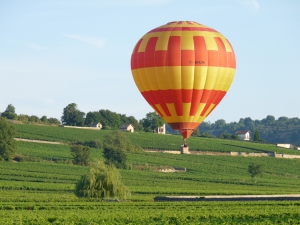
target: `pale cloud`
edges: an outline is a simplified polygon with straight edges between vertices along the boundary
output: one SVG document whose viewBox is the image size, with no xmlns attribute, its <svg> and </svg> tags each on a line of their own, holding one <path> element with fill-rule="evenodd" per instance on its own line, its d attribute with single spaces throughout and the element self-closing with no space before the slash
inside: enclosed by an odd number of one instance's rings
<svg viewBox="0 0 300 225">
<path fill-rule="evenodd" d="M 27 45 L 29 46 L 27 47 L 34 49 L 34 50 L 43 51 L 47 49 L 46 47 L 32 43 L 31 43 Z"/>
<path fill-rule="evenodd" d="M 84 42 L 97 47 L 98 48 L 103 48 L 105 44 L 106 40 L 107 39 L 101 38 L 93 37 L 77 35 L 72 35 L 64 34 L 64 36 L 80 41 Z"/>
<path fill-rule="evenodd" d="M 256 12 L 259 11 L 260 6 L 257 0 L 242 0 L 243 3 L 248 7 Z"/>
</svg>

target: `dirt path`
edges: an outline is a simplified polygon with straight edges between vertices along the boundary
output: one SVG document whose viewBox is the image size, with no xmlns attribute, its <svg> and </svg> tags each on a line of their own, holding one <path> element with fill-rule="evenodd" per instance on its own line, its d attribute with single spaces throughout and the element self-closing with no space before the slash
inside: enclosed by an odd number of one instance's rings
<svg viewBox="0 0 300 225">
<path fill-rule="evenodd" d="M 267 201 L 265 200 L 272 201 L 286 201 L 290 200 L 291 201 L 300 200 L 300 195 L 298 194 L 288 194 L 286 195 L 223 195 L 203 196 L 158 196 L 154 198 L 154 201 Z"/>
<path fill-rule="evenodd" d="M 17 138 L 13 138 L 17 141 L 32 142 L 39 143 L 54 144 L 64 145 L 67 143 L 58 142 L 48 141 L 34 140 L 29 139 Z"/>
</svg>

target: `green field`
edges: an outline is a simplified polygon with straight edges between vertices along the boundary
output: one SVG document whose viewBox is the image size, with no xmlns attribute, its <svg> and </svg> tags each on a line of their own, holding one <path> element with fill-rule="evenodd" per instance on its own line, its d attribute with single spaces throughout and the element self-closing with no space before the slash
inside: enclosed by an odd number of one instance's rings
<svg viewBox="0 0 300 225">
<path fill-rule="evenodd" d="M 112 131 L 106 130 L 89 130 L 66 128 L 59 126 L 41 126 L 22 124 L 13 124 L 17 132 L 17 137 L 21 138 L 30 139 L 50 141 L 56 141 L 68 143 L 75 141 L 80 141 L 103 140 L 104 137 Z M 232 152 L 230 151 L 243 152 L 258 152 L 256 153 L 275 152 L 289 154 L 300 154 L 300 151 L 289 150 L 276 147 L 275 144 L 265 144 L 241 141 L 212 138 L 194 137 L 188 138 L 188 143 L 190 150 L 203 151 Z M 183 138 L 179 135 L 163 135 L 151 133 L 125 133 L 131 141 L 145 149 L 168 150 L 179 150 Z"/>
<path fill-rule="evenodd" d="M 203 196 L 207 195 L 258 194 L 300 194 L 299 182 L 300 160 L 265 157 L 240 157 L 213 155 L 177 155 L 161 153 L 129 153 L 128 158 L 128 170 L 120 170 L 124 184 L 133 192 L 131 198 L 123 202 L 100 202 L 95 199 L 78 198 L 73 193 L 75 185 L 79 178 L 88 171 L 88 167 L 71 165 L 70 145 L 59 145 L 25 142 L 18 142 L 18 148 L 17 153 L 28 160 L 21 162 L 0 162 L 0 224 L 298 224 L 300 220 L 300 201 L 265 201 L 243 202 L 153 202 L 154 196 L 172 195 L 192 195 Z M 24 125 L 15 125 L 18 132 L 18 137 L 34 139 L 59 141 L 63 142 L 100 140 L 110 131 L 94 131 L 70 129 L 59 127 Z M 231 151 L 227 148 L 233 147 L 238 151 L 261 152 L 279 150 L 272 145 L 215 139 L 191 138 L 188 144 L 196 146 L 205 146 L 205 151 Z M 181 140 L 180 136 L 149 134 L 143 133 L 131 134 L 127 133 L 128 137 L 136 144 L 140 143 L 144 148 L 149 147 L 158 148 Z M 252 162 L 263 166 L 263 174 L 254 181 L 247 171 L 248 165 Z M 156 171 L 157 168 L 169 168 L 178 167 L 186 168 L 186 172 L 164 173 Z M 92 158 L 96 160 L 102 157 L 102 149 L 92 149 Z"/>
</svg>

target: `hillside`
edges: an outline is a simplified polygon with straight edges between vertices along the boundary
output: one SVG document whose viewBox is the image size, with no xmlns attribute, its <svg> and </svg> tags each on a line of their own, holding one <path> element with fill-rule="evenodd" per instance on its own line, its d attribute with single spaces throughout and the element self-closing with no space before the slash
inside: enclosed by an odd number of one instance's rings
<svg viewBox="0 0 300 225">
<path fill-rule="evenodd" d="M 252 132 L 252 139 L 254 134 L 255 130 L 259 130 L 260 138 L 264 141 L 275 144 L 278 143 L 289 143 L 300 147 L 300 118 L 294 118 L 280 117 L 277 119 L 273 116 L 268 115 L 267 117 L 261 120 L 252 120 L 250 117 L 242 118 L 237 122 L 226 123 L 226 121 L 221 119 L 214 122 L 215 123 L 203 122 L 199 127 L 200 133 L 208 133 L 217 137 L 224 133 L 235 134 L 239 130 L 248 130 Z"/>
<path fill-rule="evenodd" d="M 13 124 L 17 132 L 17 137 L 36 140 L 53 141 L 57 141 L 66 143 L 70 143 L 74 141 L 83 141 L 102 140 L 111 130 L 86 130 L 66 128 L 59 126 L 42 126 L 23 124 Z M 261 153 L 272 152 L 288 154 L 300 154 L 299 151 L 285 149 L 276 147 L 274 144 L 266 144 L 233 140 L 227 140 L 215 138 L 195 137 L 188 138 L 188 144 L 191 151 L 201 151 L 224 152 L 252 152 Z M 167 150 L 179 150 L 182 140 L 181 135 L 163 135 L 152 133 L 128 133 L 130 132 L 124 134 L 126 134 L 133 144 L 139 145 L 144 149 Z"/>
<path fill-rule="evenodd" d="M 300 212 L 297 202 L 247 202 L 229 202 L 225 203 L 207 202 L 177 202 L 169 203 L 153 202 L 154 196 L 175 195 L 192 195 L 203 196 L 207 195 L 286 194 L 299 194 L 299 180 L 300 160 L 266 157 L 239 157 L 215 155 L 180 155 L 142 152 L 142 153 L 128 153 L 128 170 L 120 170 L 124 184 L 133 192 L 128 202 L 99 202 L 94 199 L 77 198 L 73 193 L 75 186 L 81 175 L 85 174 L 89 168 L 84 166 L 76 166 L 71 163 L 72 158 L 69 144 L 58 145 L 44 143 L 26 142 L 19 141 L 17 153 L 21 162 L 0 162 L 0 224 L 91 224 L 91 220 L 97 224 L 188 224 L 246 224 L 250 223 L 263 224 L 273 224 L 277 221 L 290 222 L 298 221 Z M 18 132 L 18 137 L 45 140 L 53 140 L 67 143 L 76 140 L 85 140 L 102 139 L 109 131 L 93 131 L 73 129 L 51 126 L 15 125 Z M 196 150 L 198 145 L 211 151 L 229 151 L 232 147 L 237 151 L 272 151 L 271 147 L 277 149 L 271 145 L 214 139 L 191 138 L 190 143 Z M 169 146 L 171 142 L 176 146 L 181 140 L 180 136 L 140 133 L 134 134 L 126 133 L 132 142 L 155 148 Z M 251 162 L 263 166 L 263 174 L 254 181 L 246 170 Z M 159 172 L 160 168 L 186 167 L 186 172 L 167 173 Z M 102 159 L 102 150 L 92 148 L 92 160 Z"/>
</svg>

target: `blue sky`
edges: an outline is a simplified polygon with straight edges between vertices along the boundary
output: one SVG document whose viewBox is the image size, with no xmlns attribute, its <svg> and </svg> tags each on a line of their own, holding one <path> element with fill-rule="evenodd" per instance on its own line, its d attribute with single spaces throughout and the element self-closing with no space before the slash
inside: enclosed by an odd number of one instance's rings
<svg viewBox="0 0 300 225">
<path fill-rule="evenodd" d="M 71 103 L 76 103 L 81 111 L 87 112 L 105 109 L 142 119 L 148 112 L 153 111 L 138 91 L 132 78 L 130 67 L 130 59 L 133 48 L 140 37 L 150 30 L 171 21 L 182 20 L 195 21 L 215 29 L 227 37 L 236 52 L 237 68 L 235 78 L 227 95 L 205 121 L 213 122 L 218 119 L 223 119 L 227 122 L 237 121 L 241 118 L 263 119 L 268 115 L 273 115 L 276 119 L 281 116 L 299 117 L 300 113 L 299 99 L 300 95 L 300 1 L 296 0 L 209 0 L 108 0 L 89 1 L 67 0 L 28 0 L 24 1 L 18 0 L 11 1 L 0 0 L 0 112 L 4 111 L 9 103 L 14 105 L 18 114 L 23 114 L 61 118 L 64 107 Z"/>
</svg>

